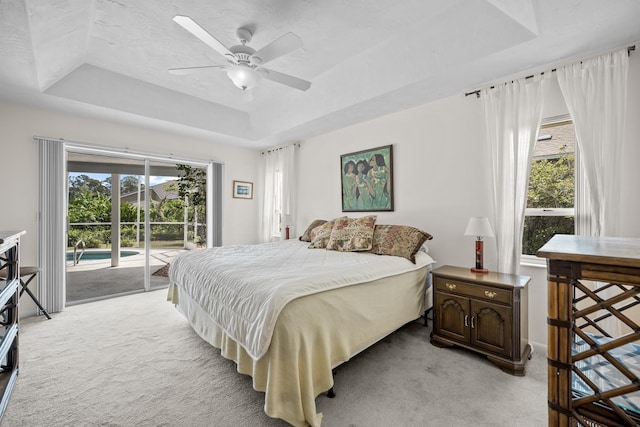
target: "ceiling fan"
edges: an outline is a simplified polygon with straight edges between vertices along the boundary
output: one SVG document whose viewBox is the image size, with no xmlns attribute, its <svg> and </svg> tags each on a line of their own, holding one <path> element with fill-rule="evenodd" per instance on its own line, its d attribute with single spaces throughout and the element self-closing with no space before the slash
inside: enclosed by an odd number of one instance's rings
<svg viewBox="0 0 640 427">
<path fill-rule="evenodd" d="M 272 81 L 292 87 L 299 90 L 306 91 L 311 86 L 311 82 L 262 67 L 262 65 L 274 59 L 284 55 L 302 46 L 302 40 L 296 35 L 290 32 L 284 35 L 257 51 L 245 44 L 252 40 L 252 32 L 245 28 L 239 28 L 236 32 L 241 44 L 227 48 L 192 19 L 188 16 L 176 15 L 173 20 L 203 42 L 212 48 L 226 59 L 229 64 L 168 69 L 170 73 L 180 75 L 199 71 L 204 69 L 215 68 L 224 70 L 235 86 L 243 90 L 252 89 L 263 77 Z"/>
</svg>

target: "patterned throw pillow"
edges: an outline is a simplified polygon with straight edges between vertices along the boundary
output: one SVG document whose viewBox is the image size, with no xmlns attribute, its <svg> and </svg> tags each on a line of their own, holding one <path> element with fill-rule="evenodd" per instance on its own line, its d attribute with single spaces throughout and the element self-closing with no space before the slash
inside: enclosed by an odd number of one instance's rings
<svg viewBox="0 0 640 427">
<path fill-rule="evenodd" d="M 310 233 L 311 243 L 307 248 L 326 248 L 328 241 L 329 241 L 334 223 L 337 219 L 328 221 L 321 225 L 314 228 Z"/>
<path fill-rule="evenodd" d="M 366 251 L 371 249 L 373 240 L 374 228 L 377 217 L 376 214 L 359 218 L 347 218 L 337 219 L 334 224 L 329 241 L 326 250 L 347 251 Z"/>
<path fill-rule="evenodd" d="M 404 257 L 411 261 L 415 264 L 415 256 L 425 241 L 432 239 L 431 235 L 414 227 L 397 225 L 376 225 L 373 236 L 373 244 L 370 252 L 381 255 L 388 255 Z"/>
<path fill-rule="evenodd" d="M 326 223 L 328 221 L 320 219 L 316 219 L 310 224 L 302 235 L 299 239 L 302 241 L 311 242 L 311 233 L 313 229 L 317 227 Z"/>
</svg>

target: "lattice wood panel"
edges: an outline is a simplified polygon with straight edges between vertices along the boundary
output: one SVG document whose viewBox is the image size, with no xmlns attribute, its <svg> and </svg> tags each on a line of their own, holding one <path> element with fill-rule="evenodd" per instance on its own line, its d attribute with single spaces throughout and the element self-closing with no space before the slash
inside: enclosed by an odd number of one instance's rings
<svg viewBox="0 0 640 427">
<path fill-rule="evenodd" d="M 573 312 L 572 381 L 573 399 L 572 404 L 574 416 L 579 423 L 588 426 L 604 421 L 601 417 L 606 416 L 607 425 L 637 425 L 640 414 L 640 330 L 632 315 L 635 307 L 640 304 L 640 288 L 631 284 L 615 283 L 590 283 L 573 279 L 574 295 L 572 306 Z"/>
</svg>

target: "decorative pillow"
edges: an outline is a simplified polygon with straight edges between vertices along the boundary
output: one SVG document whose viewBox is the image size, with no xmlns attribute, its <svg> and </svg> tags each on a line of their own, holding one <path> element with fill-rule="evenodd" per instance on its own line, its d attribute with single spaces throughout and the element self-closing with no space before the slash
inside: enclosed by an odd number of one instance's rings
<svg viewBox="0 0 640 427">
<path fill-rule="evenodd" d="M 313 229 L 327 222 L 326 220 L 318 219 L 316 219 L 310 224 L 302 235 L 299 239 L 301 241 L 311 242 L 311 233 Z"/>
<path fill-rule="evenodd" d="M 359 218 L 342 218 L 335 221 L 326 249 L 340 251 L 367 251 L 372 248 L 372 244 L 375 224 L 377 218 L 376 214 Z"/>
<path fill-rule="evenodd" d="M 400 256 L 406 258 L 415 264 L 415 256 L 422 246 L 425 241 L 432 239 L 431 235 L 419 229 L 410 226 L 394 225 L 376 225 L 374 231 L 372 248 L 370 252 L 381 255 L 385 255 Z"/>
<path fill-rule="evenodd" d="M 311 243 L 307 248 L 326 248 L 328 242 L 330 238 L 333 226 L 335 221 L 346 217 L 340 218 L 325 222 L 325 223 L 312 229 L 311 234 L 310 232 Z"/>
</svg>

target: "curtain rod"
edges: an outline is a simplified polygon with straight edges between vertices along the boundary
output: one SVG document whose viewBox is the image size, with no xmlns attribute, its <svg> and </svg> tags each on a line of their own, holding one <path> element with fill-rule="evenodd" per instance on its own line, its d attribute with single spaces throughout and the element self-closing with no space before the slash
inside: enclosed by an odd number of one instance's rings
<svg viewBox="0 0 640 427">
<path fill-rule="evenodd" d="M 481 89 L 479 89 L 474 91 L 468 92 L 465 93 L 465 97 L 470 95 L 475 94 L 477 98 L 480 98 L 480 95 Z M 535 77 L 535 73 L 534 75 L 529 75 L 525 77 L 525 79 L 529 79 Z M 495 85 L 493 85 L 488 88 L 491 89 L 495 88 Z M 550 72 L 556 72 L 555 68 L 549 71 Z M 545 72 L 541 72 L 540 74 L 541 76 L 545 74 Z M 507 85 L 508 82 L 503 83 Z M 510 81 L 513 83 L 513 80 Z"/>
<path fill-rule="evenodd" d="M 481 89 L 480 89 L 473 91 L 464 93 L 465 97 L 475 94 L 476 98 L 480 98 L 480 95 Z M 627 47 L 627 53 L 629 57 L 631 53 L 631 52 L 636 50 L 636 45 L 632 45 Z M 535 74 L 534 75 L 530 75 L 525 77 L 525 79 L 533 78 Z M 553 68 L 555 69 L 550 70 L 550 72 L 556 72 L 557 68 Z M 495 88 L 495 85 L 493 85 L 488 88 L 491 89 Z M 540 75 L 544 75 L 546 73 L 541 71 Z M 513 82 L 513 80 L 510 81 Z M 505 84 L 507 83 L 506 81 Z"/>
<path fill-rule="evenodd" d="M 64 144 L 73 151 L 99 155 L 107 155 L 115 153 L 124 157 L 134 158 L 142 160 L 146 158 L 153 161 L 167 162 L 170 161 L 198 166 L 205 166 L 210 162 L 220 164 L 224 164 L 224 162 L 215 160 L 203 160 L 178 156 L 173 154 L 159 153 L 154 153 L 132 150 L 127 147 L 120 147 L 95 144 L 61 138 L 56 138 L 37 135 L 33 135 L 33 141 L 45 140 Z"/>
<path fill-rule="evenodd" d="M 288 146 L 280 146 L 282 147 L 272 148 L 272 149 L 261 152 L 262 155 L 269 154 L 269 153 L 281 150 L 287 147 Z M 294 143 L 293 146 L 296 147 L 300 148 L 301 147 L 300 143 Z"/>
</svg>

